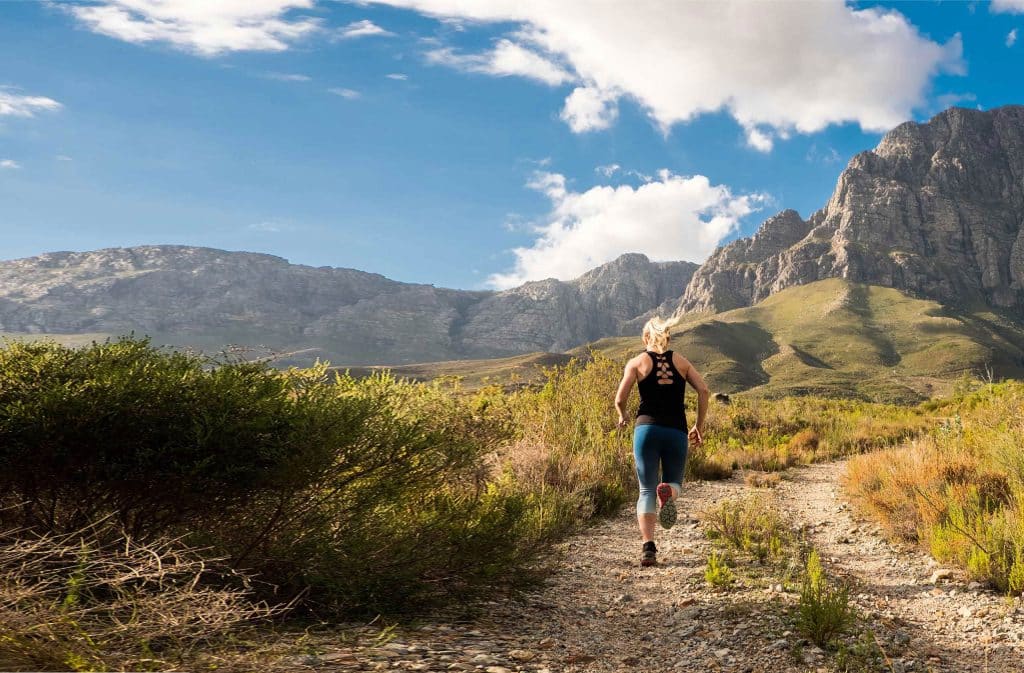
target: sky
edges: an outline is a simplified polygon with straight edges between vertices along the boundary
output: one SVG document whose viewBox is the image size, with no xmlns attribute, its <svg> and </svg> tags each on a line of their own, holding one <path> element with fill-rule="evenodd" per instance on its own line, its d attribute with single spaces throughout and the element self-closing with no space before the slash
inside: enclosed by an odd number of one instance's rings
<svg viewBox="0 0 1024 673">
<path fill-rule="evenodd" d="M 570 279 L 625 252 L 642 252 L 652 259 L 703 261 L 718 244 L 753 233 L 764 219 L 787 207 L 807 217 L 825 204 L 845 163 L 904 120 L 924 121 L 950 105 L 985 109 L 1024 102 L 1024 0 L 982 2 L 683 2 L 588 0 L 101 0 L 90 2 L 0 1 L 0 260 L 57 251 L 154 244 L 193 245 L 276 254 L 298 264 L 357 268 L 404 281 L 462 288 L 500 289 L 547 277 Z"/>
</svg>

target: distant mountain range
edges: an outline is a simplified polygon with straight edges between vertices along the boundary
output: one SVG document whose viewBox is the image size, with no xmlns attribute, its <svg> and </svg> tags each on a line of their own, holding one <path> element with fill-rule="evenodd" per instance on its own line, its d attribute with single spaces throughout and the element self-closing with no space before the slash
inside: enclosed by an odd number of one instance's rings
<svg viewBox="0 0 1024 673">
<path fill-rule="evenodd" d="M 680 314 L 695 332 L 686 337 L 719 364 L 731 362 L 748 373 L 723 375 L 723 387 L 734 389 L 763 384 L 773 376 L 765 360 L 825 364 L 806 374 L 848 385 L 850 369 L 819 343 L 828 333 L 814 330 L 818 340 L 804 343 L 781 322 L 767 318 L 764 311 L 773 305 L 801 325 L 806 316 L 792 310 L 791 301 L 811 301 L 824 322 L 838 315 L 830 306 L 844 306 L 838 342 L 873 343 L 882 344 L 887 330 L 904 336 L 871 356 L 878 366 L 897 371 L 902 358 L 913 355 L 918 379 L 952 373 L 959 352 L 970 366 L 990 362 L 1015 376 L 1024 365 L 1020 327 L 1024 312 L 1024 106 L 1008 106 L 985 112 L 952 107 L 924 124 L 906 123 L 888 133 L 874 150 L 857 154 L 842 172 L 827 205 L 806 219 L 789 209 L 766 220 L 755 235 L 719 247 L 701 267 L 687 262 L 652 262 L 640 254 L 627 254 L 568 282 L 548 279 L 501 292 L 453 290 L 400 282 L 357 270 L 293 265 L 276 256 L 177 246 L 148 246 L 77 253 L 60 252 L 0 263 L 0 333 L 69 335 L 150 334 L 160 342 L 218 349 L 225 344 L 261 344 L 294 354 L 288 362 L 303 363 L 318 357 L 345 364 L 395 364 L 566 351 L 603 338 L 629 334 L 633 345 L 642 322 L 655 311 Z M 950 341 L 939 369 L 924 367 L 913 329 Z M 785 291 L 787 298 L 752 313 L 735 313 Z M 905 307 L 909 322 L 902 323 L 890 304 Z M 787 290 L 815 283 L 806 297 Z M 705 317 L 725 310 L 733 317 L 720 320 Z M 711 326 L 756 323 L 755 329 Z M 870 288 L 896 289 L 895 296 Z M 701 333 L 712 341 L 693 341 Z M 842 284 L 818 283 L 839 278 Z"/>
<path fill-rule="evenodd" d="M 259 345 L 296 355 L 284 361 L 307 362 L 316 357 L 346 364 L 393 364 L 473 357 L 495 357 L 535 351 L 561 351 L 601 337 L 620 333 L 625 325 L 653 307 L 676 300 L 698 266 L 688 262 L 651 263 L 644 255 L 626 254 L 569 282 L 547 279 L 500 292 L 454 290 L 399 282 L 359 270 L 295 265 L 271 255 L 180 246 L 145 246 L 81 252 L 58 252 L 0 263 L 0 334 L 149 334 L 161 342 L 217 350 L 226 344 Z"/>
</svg>

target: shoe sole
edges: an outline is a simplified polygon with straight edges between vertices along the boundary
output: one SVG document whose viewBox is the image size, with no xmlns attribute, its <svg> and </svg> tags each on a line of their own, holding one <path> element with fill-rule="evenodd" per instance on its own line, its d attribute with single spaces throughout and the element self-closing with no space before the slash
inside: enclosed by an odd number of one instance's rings
<svg viewBox="0 0 1024 673">
<path fill-rule="evenodd" d="M 676 523 L 678 515 L 671 488 L 668 484 L 663 483 L 658 486 L 657 493 L 661 506 L 659 513 L 659 522 L 663 528 L 669 529 Z"/>
</svg>

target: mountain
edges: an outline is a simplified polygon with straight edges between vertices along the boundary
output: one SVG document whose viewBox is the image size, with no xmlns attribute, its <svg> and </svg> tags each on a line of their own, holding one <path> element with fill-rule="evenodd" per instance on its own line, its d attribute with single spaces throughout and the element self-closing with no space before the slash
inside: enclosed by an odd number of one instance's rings
<svg viewBox="0 0 1024 673">
<path fill-rule="evenodd" d="M 915 296 L 967 309 L 986 305 L 1024 318 L 1024 106 L 1005 106 L 987 112 L 953 107 L 922 124 L 906 122 L 885 135 L 876 149 L 856 155 L 841 174 L 827 205 L 805 220 L 790 209 L 767 220 L 753 237 L 738 240 L 716 250 L 693 278 L 678 303 L 678 312 L 720 311 L 749 306 L 787 288 L 829 278 L 842 278 L 855 282 L 898 289 Z"/>
<path fill-rule="evenodd" d="M 81 252 L 58 252 L 0 263 L 0 333 L 61 336 L 84 335 L 148 334 L 160 342 L 219 351 L 225 344 L 264 345 L 274 350 L 295 353 L 284 362 L 306 363 L 316 357 L 347 364 L 393 364 L 472 357 L 498 357 L 537 351 L 561 351 L 601 337 L 622 333 L 622 327 L 642 312 L 678 296 L 698 266 L 688 262 L 650 262 L 644 255 L 626 254 L 569 282 L 548 279 L 501 292 L 456 290 L 394 281 L 379 275 L 350 269 L 296 265 L 271 255 L 182 246 L 145 246 Z"/>
<path fill-rule="evenodd" d="M 959 378 L 968 371 L 972 375 L 1024 378 L 1024 326 L 1002 314 L 984 309 L 969 311 L 910 296 L 899 290 L 833 278 L 780 290 L 755 305 L 715 314 L 691 313 L 673 336 L 672 347 L 687 356 L 703 374 L 714 391 L 723 392 L 746 390 L 762 395 L 811 394 L 897 402 L 912 402 L 950 392 Z M 590 346 L 619 359 L 641 350 L 636 336 L 602 339 Z"/>
</svg>

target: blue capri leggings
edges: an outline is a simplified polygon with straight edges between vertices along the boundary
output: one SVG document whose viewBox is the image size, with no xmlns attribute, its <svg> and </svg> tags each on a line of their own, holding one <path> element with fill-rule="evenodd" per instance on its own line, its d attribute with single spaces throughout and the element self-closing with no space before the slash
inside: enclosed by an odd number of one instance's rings
<svg viewBox="0 0 1024 673">
<path fill-rule="evenodd" d="M 681 490 L 681 485 L 688 449 L 688 434 L 684 431 L 660 425 L 648 424 L 635 426 L 633 444 L 637 475 L 640 487 L 637 509 L 637 514 L 649 514 L 657 512 L 656 499 L 656 488 L 660 482 L 670 483 L 677 495 Z"/>
</svg>

